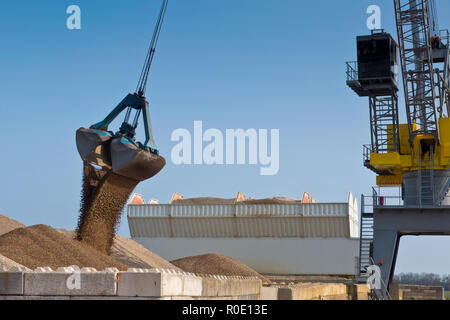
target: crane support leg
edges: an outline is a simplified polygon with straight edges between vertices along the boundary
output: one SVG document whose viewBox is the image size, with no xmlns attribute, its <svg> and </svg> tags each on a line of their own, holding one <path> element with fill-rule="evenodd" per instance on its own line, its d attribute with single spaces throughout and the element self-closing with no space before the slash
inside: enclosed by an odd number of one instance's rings
<svg viewBox="0 0 450 320">
<path fill-rule="evenodd" d="M 450 236 L 450 209 L 443 207 L 430 207 L 426 208 L 408 207 L 376 207 L 374 210 L 374 250 L 373 259 L 375 264 L 380 265 L 382 281 L 388 287 L 393 278 L 399 245 L 401 236 Z"/>
<path fill-rule="evenodd" d="M 381 230 L 375 227 L 374 230 L 374 263 L 380 267 L 381 271 L 381 277 L 382 283 L 388 288 L 393 276 L 396 260 L 400 236 L 398 234 L 396 230 Z M 375 218 L 375 224 L 377 221 Z"/>
</svg>

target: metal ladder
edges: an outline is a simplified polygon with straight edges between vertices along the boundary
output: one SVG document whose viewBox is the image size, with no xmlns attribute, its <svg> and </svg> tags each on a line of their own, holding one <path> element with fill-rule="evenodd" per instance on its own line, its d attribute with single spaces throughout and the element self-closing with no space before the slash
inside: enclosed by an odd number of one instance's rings
<svg viewBox="0 0 450 320">
<path fill-rule="evenodd" d="M 422 158 L 422 153 L 419 149 L 419 156 L 418 160 L 419 164 L 418 168 L 419 180 L 419 206 L 432 206 L 435 204 L 434 193 L 434 153 L 433 146 L 430 147 L 429 157 L 425 158 Z"/>
<path fill-rule="evenodd" d="M 373 217 L 373 213 L 363 213 L 361 221 L 360 248 L 360 260 L 359 264 L 360 268 L 360 275 L 363 276 L 367 274 L 367 269 L 371 264 L 370 260 L 373 255 L 373 238 L 374 240 L 373 226 L 374 222 Z"/>
<path fill-rule="evenodd" d="M 361 212 L 360 235 L 360 241 L 359 264 L 359 277 L 367 277 L 367 268 L 372 264 L 371 260 L 373 256 L 373 249 L 374 231 L 373 229 L 374 225 L 374 221 L 373 212 L 366 212 L 364 201 L 364 196 L 362 196 L 361 205 Z"/>
</svg>

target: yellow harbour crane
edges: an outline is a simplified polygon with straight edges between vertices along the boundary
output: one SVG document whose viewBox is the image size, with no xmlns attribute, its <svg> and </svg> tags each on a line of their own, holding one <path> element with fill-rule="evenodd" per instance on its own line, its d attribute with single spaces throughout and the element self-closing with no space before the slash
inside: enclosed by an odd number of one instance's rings
<svg viewBox="0 0 450 320">
<path fill-rule="evenodd" d="M 364 165 L 377 174 L 376 182 L 379 189 L 374 188 L 371 196 L 361 198 L 359 273 L 361 280 L 368 277 L 379 278 L 381 285 L 373 289 L 373 298 L 378 299 L 389 299 L 389 285 L 393 278 L 399 245 L 401 237 L 410 235 L 417 236 L 450 235 L 450 55 L 448 30 L 439 30 L 435 0 L 394 0 L 397 35 L 397 39 L 382 30 L 375 30 L 369 35 L 357 37 L 357 62 L 347 62 L 347 85 L 361 97 L 369 97 L 371 144 L 364 147 Z M 403 90 L 407 121 L 399 123 L 399 96 L 400 86 Z M 401 187 L 401 197 L 381 196 L 382 187 Z"/>
</svg>

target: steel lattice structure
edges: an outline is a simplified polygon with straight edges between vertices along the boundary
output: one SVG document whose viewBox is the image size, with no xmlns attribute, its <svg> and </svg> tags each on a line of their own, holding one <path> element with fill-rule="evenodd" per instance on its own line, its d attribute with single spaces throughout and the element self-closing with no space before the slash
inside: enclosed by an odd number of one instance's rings
<svg viewBox="0 0 450 320">
<path fill-rule="evenodd" d="M 372 151 L 378 153 L 399 152 L 399 131 L 398 98 L 394 92 L 391 96 L 380 97 L 374 96 L 369 97 L 371 127 Z"/>
<path fill-rule="evenodd" d="M 432 39 L 438 32 L 437 22 L 434 17 L 434 2 L 430 0 L 394 0 L 395 6 L 401 65 L 403 76 L 403 82 L 407 115 L 410 131 L 411 143 L 417 134 L 433 134 L 437 143 L 440 141 L 438 121 L 444 114 L 444 105 L 447 105 L 446 111 L 448 114 L 448 88 L 445 84 L 447 71 L 448 65 L 441 71 L 434 69 L 433 60 Z"/>
</svg>

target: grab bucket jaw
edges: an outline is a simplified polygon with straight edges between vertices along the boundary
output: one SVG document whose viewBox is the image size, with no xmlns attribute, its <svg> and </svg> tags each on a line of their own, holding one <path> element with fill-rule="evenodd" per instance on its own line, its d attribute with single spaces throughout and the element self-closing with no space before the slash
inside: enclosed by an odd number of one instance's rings
<svg viewBox="0 0 450 320">
<path fill-rule="evenodd" d="M 111 163 L 111 157 L 109 147 L 111 141 L 113 137 L 109 132 L 95 129 L 90 129 L 80 128 L 76 133 L 76 140 L 77 148 L 81 158 L 83 160 L 101 167 L 110 169 L 112 164 Z"/>
<path fill-rule="evenodd" d="M 82 160 L 101 167 L 108 170 L 112 170 L 115 173 L 137 181 L 144 181 L 156 175 L 163 169 L 166 164 L 165 158 L 145 150 L 141 149 L 127 139 L 122 137 L 113 137 L 110 132 L 94 129 L 90 129 L 80 128 L 76 133 L 76 138 L 77 148 Z"/>
<path fill-rule="evenodd" d="M 113 139 L 110 145 L 112 168 L 113 172 L 120 175 L 139 181 L 143 181 L 153 177 L 161 171 L 166 164 L 166 160 L 162 157 L 145 150 L 140 149 L 126 139 L 118 137 Z"/>
</svg>

